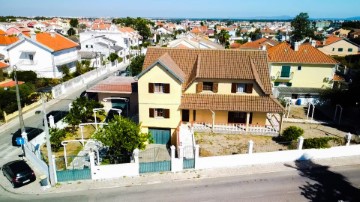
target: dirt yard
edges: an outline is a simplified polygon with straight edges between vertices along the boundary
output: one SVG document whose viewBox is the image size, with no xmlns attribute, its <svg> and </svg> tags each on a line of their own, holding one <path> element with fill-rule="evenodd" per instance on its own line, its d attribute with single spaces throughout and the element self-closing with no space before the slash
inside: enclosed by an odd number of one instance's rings
<svg viewBox="0 0 360 202">
<path fill-rule="evenodd" d="M 243 153 L 247 153 L 248 147 L 248 143 L 251 139 L 254 143 L 254 147 L 253 152 L 267 152 L 274 151 L 289 150 L 289 148 L 296 148 L 296 144 L 290 146 L 290 143 L 278 143 L 272 139 L 273 137 L 255 135 L 225 134 L 199 133 L 195 134 L 196 143 L 200 145 L 200 156 L 204 157 L 209 156 L 217 156 L 239 154 Z M 300 123 L 295 123 L 283 122 L 283 129 L 284 129 L 290 126 L 298 126 L 304 130 L 303 138 L 327 137 L 345 137 L 346 132 L 342 131 L 330 126 L 318 124 Z M 306 119 L 306 110 L 302 107 L 293 107 L 289 116 L 289 118 Z"/>
</svg>

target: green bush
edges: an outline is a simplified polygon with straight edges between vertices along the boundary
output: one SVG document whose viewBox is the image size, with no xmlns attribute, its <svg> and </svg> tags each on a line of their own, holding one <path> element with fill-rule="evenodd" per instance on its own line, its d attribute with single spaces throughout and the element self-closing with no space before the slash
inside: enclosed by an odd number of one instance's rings
<svg viewBox="0 0 360 202">
<path fill-rule="evenodd" d="M 63 129 L 51 128 L 50 131 L 50 140 L 53 151 L 58 152 L 61 146 L 62 146 L 61 143 L 64 139 L 66 136 L 66 131 Z"/>
<path fill-rule="evenodd" d="M 294 126 L 290 126 L 284 130 L 282 135 L 282 139 L 285 141 L 292 141 L 296 140 L 301 136 L 303 135 L 304 131 L 302 128 Z"/>
<path fill-rule="evenodd" d="M 33 71 L 17 71 L 16 74 L 17 72 L 17 77 L 18 81 L 23 81 L 27 83 L 35 83 L 37 79 L 37 74 Z M 14 72 L 12 72 L 10 76 L 12 78 L 14 78 Z"/>
<path fill-rule="evenodd" d="M 340 145 L 343 144 L 343 140 L 341 138 L 333 137 L 321 137 L 319 138 L 313 138 L 305 139 L 303 144 L 303 148 L 306 149 L 317 148 L 315 149 L 325 148 L 329 148 L 331 147 L 329 143 L 331 141 L 332 141 Z"/>
</svg>

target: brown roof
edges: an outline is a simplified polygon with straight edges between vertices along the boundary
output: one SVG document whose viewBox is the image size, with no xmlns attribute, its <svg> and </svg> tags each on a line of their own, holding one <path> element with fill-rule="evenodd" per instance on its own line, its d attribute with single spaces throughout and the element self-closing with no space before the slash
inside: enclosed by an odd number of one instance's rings
<svg viewBox="0 0 360 202">
<path fill-rule="evenodd" d="M 320 51 L 314 47 L 309 44 L 303 44 L 299 46 L 299 50 L 297 51 L 291 48 L 290 44 L 287 43 L 287 42 L 283 42 L 273 47 L 272 47 L 268 50 L 269 62 L 290 63 L 294 63 L 317 64 L 335 64 L 339 63 L 336 60 Z"/>
<path fill-rule="evenodd" d="M 265 38 L 260 38 L 260 39 L 250 42 L 248 42 L 240 46 L 240 49 L 261 49 L 263 45 L 266 45 L 266 48 L 269 49 L 269 48 L 274 46 L 278 44 L 280 42 L 277 42 L 277 41 Z"/>
<path fill-rule="evenodd" d="M 279 103 L 277 100 L 269 96 L 244 96 L 232 95 L 210 94 L 183 94 L 181 101 L 180 109 L 207 109 L 216 110 L 231 111 L 254 112 L 266 112 L 279 113 L 284 111 L 283 107 Z"/>
<path fill-rule="evenodd" d="M 132 92 L 132 83 L 136 83 L 135 79 L 132 77 L 125 77 L 111 76 L 113 77 L 108 77 L 108 78 L 100 82 L 94 86 L 87 90 L 87 92 L 92 92 L 111 93 L 118 93 L 131 94 Z"/>
<path fill-rule="evenodd" d="M 144 70 L 154 63 L 163 55 L 167 53 L 183 72 L 185 75 L 185 81 L 182 88 L 186 88 L 195 78 L 210 79 L 222 79 L 245 80 L 256 80 L 256 76 L 254 73 L 254 69 L 258 75 L 257 75 L 262 84 L 263 90 L 266 94 L 271 94 L 271 86 L 266 51 L 254 50 L 221 50 L 199 49 L 186 49 L 164 48 L 149 47 L 144 61 L 143 70 Z"/>
<path fill-rule="evenodd" d="M 170 54 L 166 53 L 157 60 L 167 67 L 178 77 L 182 80 L 184 80 L 185 76 L 184 72 L 179 68 L 179 67 L 172 59 L 169 55 Z"/>
</svg>

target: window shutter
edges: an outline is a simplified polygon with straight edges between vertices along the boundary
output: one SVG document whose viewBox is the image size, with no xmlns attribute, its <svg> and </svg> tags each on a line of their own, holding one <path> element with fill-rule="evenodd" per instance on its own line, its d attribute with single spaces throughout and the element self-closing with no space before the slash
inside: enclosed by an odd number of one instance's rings
<svg viewBox="0 0 360 202">
<path fill-rule="evenodd" d="M 196 87 L 196 93 L 198 93 L 202 92 L 203 88 L 203 83 L 201 82 L 199 82 Z"/>
<path fill-rule="evenodd" d="M 149 117 L 153 118 L 154 116 L 154 108 L 149 108 Z"/>
<path fill-rule="evenodd" d="M 164 109 L 164 118 L 170 118 L 170 110 L 168 109 Z"/>
<path fill-rule="evenodd" d="M 149 88 L 148 86 L 149 93 L 154 93 L 154 84 L 153 83 L 149 83 Z"/>
<path fill-rule="evenodd" d="M 236 89 L 237 85 L 236 83 L 232 83 L 231 89 L 231 93 L 236 93 Z"/>
<path fill-rule="evenodd" d="M 170 93 L 170 84 L 164 84 L 164 93 Z"/>
<path fill-rule="evenodd" d="M 213 83 L 213 92 L 216 93 L 218 92 L 218 83 Z"/>
<path fill-rule="evenodd" d="M 246 84 L 246 93 L 250 93 L 251 94 L 253 90 L 253 84 Z"/>
</svg>

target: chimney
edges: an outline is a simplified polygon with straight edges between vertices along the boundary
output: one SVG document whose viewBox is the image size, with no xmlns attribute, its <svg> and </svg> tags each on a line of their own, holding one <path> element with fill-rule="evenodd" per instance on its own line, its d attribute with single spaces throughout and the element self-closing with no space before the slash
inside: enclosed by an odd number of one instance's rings
<svg viewBox="0 0 360 202">
<path fill-rule="evenodd" d="M 297 51 L 299 50 L 299 42 L 295 42 L 294 45 L 294 50 Z"/>
<path fill-rule="evenodd" d="M 52 30 L 50 32 L 51 37 L 55 38 L 55 32 L 56 31 Z"/>
<path fill-rule="evenodd" d="M 251 42 L 251 38 L 249 36 L 248 38 L 248 42 Z"/>
<path fill-rule="evenodd" d="M 35 41 L 36 41 L 36 34 L 33 29 L 30 33 L 30 38 Z"/>
<path fill-rule="evenodd" d="M 315 47 L 316 47 L 316 40 L 312 40 L 311 43 L 312 46 Z"/>
</svg>

